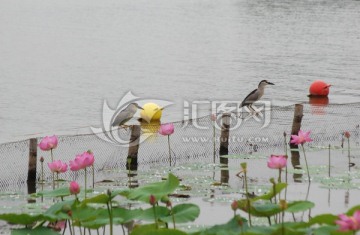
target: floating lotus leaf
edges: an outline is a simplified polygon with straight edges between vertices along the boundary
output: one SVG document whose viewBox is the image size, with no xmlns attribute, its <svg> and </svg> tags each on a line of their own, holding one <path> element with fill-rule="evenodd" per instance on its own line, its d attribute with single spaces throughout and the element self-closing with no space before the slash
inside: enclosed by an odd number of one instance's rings
<svg viewBox="0 0 360 235">
<path fill-rule="evenodd" d="M 205 202 L 218 203 L 225 203 L 229 204 L 233 202 L 235 200 L 237 200 L 237 198 L 229 197 L 223 197 L 217 196 L 219 197 L 209 197 L 203 198 L 204 203 Z M 230 206 L 229 207 L 230 209 Z"/>
<path fill-rule="evenodd" d="M 289 202 L 287 206 L 287 209 L 285 209 L 286 212 L 295 213 L 305 211 L 310 209 L 314 207 L 316 205 L 312 202 L 308 201 L 295 201 L 293 202 Z"/>
<path fill-rule="evenodd" d="M 41 191 L 35 194 L 32 194 L 33 197 L 42 197 L 40 196 L 47 197 L 63 197 L 71 195 L 69 188 L 70 187 L 62 187 L 57 189 L 45 191 Z"/>
<path fill-rule="evenodd" d="M 360 187 L 360 183 L 352 182 L 351 178 L 348 178 L 348 176 L 339 177 L 341 176 L 337 177 L 325 177 L 319 182 L 321 183 L 320 187 L 324 188 L 333 189 L 359 189 Z"/>
<path fill-rule="evenodd" d="M 38 235 L 42 234 L 51 235 L 58 235 L 60 234 L 52 229 L 44 227 L 38 227 L 40 228 L 32 229 L 33 228 L 16 229 L 12 230 L 11 235 Z"/>
<path fill-rule="evenodd" d="M 311 218 L 309 222 L 310 225 L 317 224 L 324 224 L 333 225 L 335 220 L 339 219 L 338 218 L 338 216 L 330 214 L 321 214 L 323 215 L 318 215 L 314 217 Z"/>
<path fill-rule="evenodd" d="M 173 216 L 174 216 L 176 223 L 185 223 L 194 221 L 199 215 L 200 213 L 200 207 L 194 204 L 184 203 L 185 204 L 180 204 L 173 207 L 172 210 L 172 214 L 166 217 L 162 218 L 162 221 L 169 222 L 167 223 L 172 223 L 173 221 Z"/>
<path fill-rule="evenodd" d="M 221 225 L 216 225 L 194 233 L 191 234 L 194 235 L 238 235 L 242 233 L 242 230 L 246 231 L 247 227 L 247 221 L 243 218 L 242 218 L 238 215 L 236 215 L 236 216 L 226 223 Z"/>
<path fill-rule="evenodd" d="M 0 219 L 3 220 L 7 221 L 8 223 L 25 225 L 29 225 L 34 223 L 44 218 L 43 215 L 39 214 L 31 215 L 27 213 L 20 214 L 12 213 L 8 213 L 4 214 L 0 214 Z"/>
<path fill-rule="evenodd" d="M 159 199 L 164 196 L 171 193 L 178 187 L 179 183 L 179 181 L 177 177 L 172 174 L 169 174 L 168 179 L 165 181 L 161 182 L 157 182 L 145 185 L 141 187 L 131 190 L 127 195 L 128 198 L 134 200 L 141 200 L 139 201 L 149 202 L 149 198 L 151 194 L 152 195 L 156 197 L 155 198 Z"/>
<path fill-rule="evenodd" d="M 149 224 L 151 225 L 140 226 L 135 228 L 131 234 L 132 235 L 188 235 L 184 232 L 179 230 L 163 228 L 159 229 L 156 228 L 154 224 Z"/>
</svg>

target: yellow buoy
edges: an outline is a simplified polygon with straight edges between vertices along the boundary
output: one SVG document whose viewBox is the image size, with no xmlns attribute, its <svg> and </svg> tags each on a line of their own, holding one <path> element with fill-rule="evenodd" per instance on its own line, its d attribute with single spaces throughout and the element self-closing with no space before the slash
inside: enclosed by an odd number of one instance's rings
<svg viewBox="0 0 360 235">
<path fill-rule="evenodd" d="M 154 103 L 147 103 L 142 106 L 143 110 L 140 113 L 141 118 L 148 122 L 157 121 L 158 121 L 161 119 L 162 111 L 161 107 L 158 105 Z"/>
</svg>

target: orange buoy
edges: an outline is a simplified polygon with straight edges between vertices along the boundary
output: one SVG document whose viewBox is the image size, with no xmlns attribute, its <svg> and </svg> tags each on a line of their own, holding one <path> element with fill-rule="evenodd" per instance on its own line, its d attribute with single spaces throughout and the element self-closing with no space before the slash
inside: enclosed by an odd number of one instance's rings
<svg viewBox="0 0 360 235">
<path fill-rule="evenodd" d="M 331 85 L 326 83 L 325 82 L 320 80 L 315 80 L 311 85 L 309 89 L 310 95 L 311 96 L 327 96 L 329 93 L 329 89 Z"/>
</svg>

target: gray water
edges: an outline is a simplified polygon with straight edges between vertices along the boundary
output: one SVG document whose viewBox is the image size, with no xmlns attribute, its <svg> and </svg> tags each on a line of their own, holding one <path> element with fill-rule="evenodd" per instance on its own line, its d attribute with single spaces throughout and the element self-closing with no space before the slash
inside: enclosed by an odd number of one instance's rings
<svg viewBox="0 0 360 235">
<path fill-rule="evenodd" d="M 307 101 L 308 88 L 313 80 L 321 79 L 333 85 L 329 99 L 331 103 L 346 103 L 359 101 L 360 47 L 360 1 L 318 0 L 287 1 L 269 0 L 168 0 L 103 0 L 99 1 L 79 0 L 46 1 L 40 0 L 0 0 L 0 143 L 37 136 L 90 132 L 89 126 L 101 126 L 102 106 L 105 99 L 113 109 L 122 97 L 129 91 L 140 97 L 148 99 L 162 99 L 174 102 L 163 114 L 163 121 L 183 120 L 183 101 L 210 100 L 241 100 L 264 78 L 277 85 L 268 89 L 263 99 L 272 101 L 274 105 L 286 105 Z"/>
</svg>

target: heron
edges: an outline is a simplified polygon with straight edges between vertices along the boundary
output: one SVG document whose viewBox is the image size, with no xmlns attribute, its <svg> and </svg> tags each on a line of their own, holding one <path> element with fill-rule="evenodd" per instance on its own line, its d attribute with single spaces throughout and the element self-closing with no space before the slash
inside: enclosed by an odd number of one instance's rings
<svg viewBox="0 0 360 235">
<path fill-rule="evenodd" d="M 273 83 L 269 82 L 266 80 L 262 80 L 259 84 L 257 89 L 253 90 L 250 94 L 249 93 L 246 97 L 242 102 L 240 105 L 240 108 L 245 106 L 250 107 L 248 108 L 254 111 L 254 112 L 256 111 L 252 108 L 252 104 L 260 99 L 264 94 L 264 90 L 266 85 L 276 85 Z"/>
<path fill-rule="evenodd" d="M 138 109 L 142 109 L 142 110 L 144 109 L 137 104 L 138 103 L 130 103 L 129 105 L 118 114 L 112 124 L 112 126 L 119 126 L 123 125 L 128 121 L 134 116 Z"/>
</svg>

